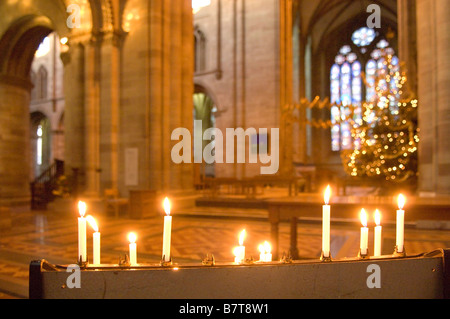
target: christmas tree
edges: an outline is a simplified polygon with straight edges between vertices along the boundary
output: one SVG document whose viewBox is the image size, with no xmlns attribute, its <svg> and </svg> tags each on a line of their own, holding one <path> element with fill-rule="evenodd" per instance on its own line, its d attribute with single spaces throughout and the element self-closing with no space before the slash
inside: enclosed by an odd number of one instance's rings
<svg viewBox="0 0 450 319">
<path fill-rule="evenodd" d="M 398 182 L 403 182 L 417 176 L 417 156 L 419 137 L 419 131 L 417 123 L 417 113 L 418 101 L 408 91 L 406 85 L 407 77 L 401 70 L 398 59 L 382 50 L 382 67 L 378 69 L 376 79 L 372 85 L 374 96 L 371 102 L 365 102 L 362 106 L 362 118 L 355 120 L 350 120 L 352 125 L 352 136 L 354 143 L 353 149 L 341 152 L 341 156 L 345 171 L 351 176 Z M 367 84 L 370 90 L 370 83 L 366 83 Z"/>
</svg>

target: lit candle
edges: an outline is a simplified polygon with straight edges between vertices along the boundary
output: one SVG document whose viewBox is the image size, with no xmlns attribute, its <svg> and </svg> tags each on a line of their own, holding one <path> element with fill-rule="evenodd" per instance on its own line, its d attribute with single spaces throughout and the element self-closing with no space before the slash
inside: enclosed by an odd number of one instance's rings
<svg viewBox="0 0 450 319">
<path fill-rule="evenodd" d="M 403 209 L 406 202 L 405 196 L 401 194 L 398 197 L 398 208 L 397 212 L 396 229 L 396 240 L 397 252 L 399 253 L 403 253 L 404 251 L 404 218 L 405 212 Z"/>
<path fill-rule="evenodd" d="M 246 234 L 245 228 L 240 234 L 239 237 L 239 246 L 234 248 L 235 262 L 236 263 L 242 263 L 245 259 L 245 250 L 244 241 Z"/>
<path fill-rule="evenodd" d="M 94 230 L 93 239 L 93 264 L 95 265 L 99 265 L 101 264 L 100 259 L 100 234 L 98 226 L 95 219 L 91 216 L 87 216 L 86 218 L 88 222 L 93 229 Z"/>
<path fill-rule="evenodd" d="M 331 190 L 329 185 L 327 187 L 324 194 L 324 199 L 325 205 L 323 205 L 323 210 L 322 231 L 322 247 L 323 257 L 328 258 L 330 257 L 330 207 L 329 202 L 331 194 Z"/>
<path fill-rule="evenodd" d="M 382 246 L 382 232 L 381 219 L 381 215 L 378 209 L 375 212 L 375 216 L 374 216 L 376 227 L 375 225 L 374 238 L 374 256 L 381 256 Z"/>
<path fill-rule="evenodd" d="M 260 257 L 260 262 L 272 262 L 271 246 L 266 240 L 263 244 L 259 245 Z"/>
<path fill-rule="evenodd" d="M 130 243 L 129 246 L 130 264 L 132 265 L 136 265 L 137 263 L 137 245 L 136 243 L 137 239 L 137 235 L 134 233 L 132 232 L 128 234 L 128 239 Z"/>
<path fill-rule="evenodd" d="M 87 262 L 87 255 L 86 228 L 86 218 L 84 217 L 86 212 L 86 203 L 79 201 L 78 206 L 78 208 L 80 216 L 78 219 L 78 258 L 77 258 L 79 262 Z"/>
<path fill-rule="evenodd" d="M 360 246 L 360 250 L 361 256 L 366 256 L 368 253 L 368 235 L 367 218 L 367 214 L 366 212 L 363 208 L 360 215 L 362 227 L 361 229 Z"/>
<path fill-rule="evenodd" d="M 166 216 L 164 216 L 164 222 L 163 243 L 163 250 L 162 254 L 164 263 L 165 262 L 169 262 L 171 259 L 171 236 L 172 220 L 172 216 L 170 216 L 170 210 L 171 208 L 169 199 L 167 197 L 164 199 L 163 206 L 164 210 L 166 214 Z"/>
</svg>

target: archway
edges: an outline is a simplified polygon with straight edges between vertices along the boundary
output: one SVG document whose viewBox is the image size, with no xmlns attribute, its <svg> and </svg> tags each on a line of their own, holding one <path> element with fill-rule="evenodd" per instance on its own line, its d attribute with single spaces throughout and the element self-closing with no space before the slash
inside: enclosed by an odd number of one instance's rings
<svg viewBox="0 0 450 319">
<path fill-rule="evenodd" d="M 30 153 L 30 122 L 29 109 L 32 84 L 30 80 L 30 70 L 32 61 L 40 43 L 53 30 L 49 18 L 31 15 L 25 16 L 11 24 L 0 40 L 0 115 L 0 133 L 4 138 L 0 139 L 0 148 L 7 151 L 0 154 L 0 173 L 3 177 L 1 182 L 0 205 L 9 206 L 28 206 L 30 201 L 29 177 Z"/>
<path fill-rule="evenodd" d="M 30 114 L 30 142 L 31 166 L 32 174 L 31 172 L 32 179 L 39 177 L 43 172 L 51 163 L 51 149 L 52 141 L 50 120 L 41 112 L 35 112 Z"/>
<path fill-rule="evenodd" d="M 37 50 L 43 41 L 50 33 L 55 32 L 53 46 L 59 48 L 62 44 L 57 36 L 65 39 L 65 48 L 69 49 L 67 42 L 67 37 L 83 35 L 88 39 L 94 24 L 90 9 L 90 0 L 80 0 L 82 19 L 82 27 L 78 29 L 72 29 L 67 25 L 68 15 L 66 1 L 49 1 L 35 0 L 29 5 L 24 6 L 22 2 L 0 2 L 0 14 L 2 22 L 0 26 L 0 134 L 0 148 L 8 151 L 0 153 L 0 174 L 4 177 L 0 182 L 0 206 L 8 206 L 23 209 L 30 208 L 30 181 L 41 171 L 37 169 L 37 149 L 38 139 L 42 142 L 41 149 L 42 153 L 39 160 L 43 169 L 52 159 L 50 132 L 59 131 L 58 122 L 64 107 L 64 100 L 60 101 L 52 94 L 52 90 L 45 90 L 52 82 L 53 70 L 42 68 L 32 70 L 32 65 Z M 45 100 L 50 104 L 50 111 L 46 112 L 41 104 L 30 109 L 31 98 Z M 59 79 L 53 83 L 63 90 L 62 86 L 63 80 Z M 70 62 L 70 57 L 65 53 L 66 62 Z M 33 90 L 33 82 L 40 82 Z M 59 61 L 59 53 L 50 52 L 55 54 Z M 30 122 L 30 113 L 34 113 L 31 117 Z M 48 122 L 55 124 L 50 126 Z"/>
<path fill-rule="evenodd" d="M 199 131 L 193 134 L 202 136 L 207 129 L 215 127 L 215 114 L 217 111 L 217 107 L 215 102 L 212 96 L 208 92 L 206 88 L 200 85 L 196 84 L 194 93 L 193 98 L 193 103 L 194 107 L 193 112 L 193 116 L 195 121 L 202 121 L 202 126 L 197 128 Z M 207 164 L 202 161 L 201 165 L 195 167 L 195 174 L 194 179 L 196 183 L 200 181 L 206 177 L 215 177 L 215 164 Z M 203 141 L 202 150 L 210 143 L 210 141 Z M 198 159 L 199 162 L 201 159 Z"/>
</svg>

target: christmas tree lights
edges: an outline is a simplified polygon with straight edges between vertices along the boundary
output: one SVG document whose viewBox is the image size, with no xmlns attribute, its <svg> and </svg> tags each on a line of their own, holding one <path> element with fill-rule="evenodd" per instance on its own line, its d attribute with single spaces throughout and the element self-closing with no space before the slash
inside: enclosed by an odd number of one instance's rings
<svg viewBox="0 0 450 319">
<path fill-rule="evenodd" d="M 407 92 L 406 86 L 407 76 L 401 72 L 400 66 L 393 62 L 393 56 L 382 50 L 383 62 L 383 67 L 379 69 L 375 83 L 376 98 L 363 104 L 363 119 L 353 120 L 353 113 L 341 120 L 350 122 L 352 126 L 353 149 L 341 151 L 341 155 L 345 170 L 352 177 L 365 177 L 377 179 L 382 179 L 395 182 L 401 182 L 415 176 L 417 171 L 417 154 L 419 139 L 419 130 L 417 126 L 417 115 L 418 101 Z"/>
</svg>

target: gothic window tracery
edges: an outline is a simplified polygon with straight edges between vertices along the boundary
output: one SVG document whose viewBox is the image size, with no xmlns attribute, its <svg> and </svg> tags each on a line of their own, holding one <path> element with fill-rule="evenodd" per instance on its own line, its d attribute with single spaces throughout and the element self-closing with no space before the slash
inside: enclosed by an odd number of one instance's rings
<svg viewBox="0 0 450 319">
<path fill-rule="evenodd" d="M 385 105 L 385 101 L 380 101 L 376 93 L 376 82 L 380 75 L 386 72 L 386 64 L 383 57 L 382 50 L 389 54 L 394 55 L 393 61 L 396 68 L 399 68 L 399 61 L 389 43 L 386 39 L 382 38 L 377 40 L 377 35 L 375 31 L 366 27 L 354 31 L 351 40 L 355 48 L 347 44 L 341 47 L 330 70 L 330 91 L 331 103 L 336 105 L 331 108 L 331 145 L 332 151 L 339 151 L 353 148 L 355 142 L 351 136 L 351 123 L 345 120 L 351 116 L 355 125 L 361 125 L 363 120 L 362 113 L 362 103 L 369 102 L 379 105 Z M 366 49 L 373 43 L 377 43 L 374 49 L 370 53 Z M 390 105 L 394 113 L 396 105 Z M 370 116 L 365 120 L 370 122 Z M 383 85 L 394 85 L 386 83 Z M 355 51 L 359 48 L 359 52 Z"/>
</svg>

